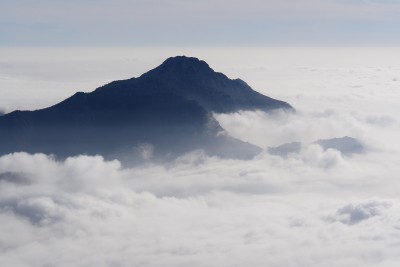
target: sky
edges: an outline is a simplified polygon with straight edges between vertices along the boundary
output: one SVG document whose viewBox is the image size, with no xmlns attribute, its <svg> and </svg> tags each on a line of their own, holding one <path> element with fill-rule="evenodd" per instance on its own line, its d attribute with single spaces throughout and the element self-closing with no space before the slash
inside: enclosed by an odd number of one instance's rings
<svg viewBox="0 0 400 267">
<path fill-rule="evenodd" d="M 201 1 L 187 0 L 84 0 L 61 1 L 41 0 L 37 1 L 25 0 L 0 0 L 0 46 L 136 46 L 140 45 L 151 46 L 242 46 L 246 45 L 295 46 L 395 46 L 400 44 L 400 1 L 396 0 L 227 0 L 205 0 Z"/>
</svg>

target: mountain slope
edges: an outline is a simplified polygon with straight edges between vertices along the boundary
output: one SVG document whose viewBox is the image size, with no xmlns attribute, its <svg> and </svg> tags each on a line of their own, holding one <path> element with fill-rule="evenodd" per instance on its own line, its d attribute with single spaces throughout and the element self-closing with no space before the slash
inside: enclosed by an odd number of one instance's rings
<svg viewBox="0 0 400 267">
<path fill-rule="evenodd" d="M 235 112 L 239 110 L 258 110 L 268 111 L 279 108 L 294 110 L 288 103 L 265 96 L 255 91 L 243 81 L 239 79 L 231 80 L 223 74 L 216 72 L 209 67 L 207 63 L 196 58 L 191 58 L 183 56 L 179 56 L 168 59 L 162 64 L 156 68 L 144 74 L 140 78 L 113 82 L 98 89 L 95 93 L 102 94 L 113 93 L 117 88 L 120 92 L 126 90 L 130 91 L 135 89 L 151 91 L 170 92 L 182 96 L 187 99 L 194 100 L 209 112 L 224 113 Z"/>
<path fill-rule="evenodd" d="M 138 78 L 116 81 L 101 87 L 90 93 L 78 93 L 56 105 L 45 109 L 34 111 L 16 111 L 0 117 L 0 154 L 20 151 L 48 153 L 63 157 L 79 154 L 101 154 L 109 158 L 143 159 L 142 147 L 151 147 L 155 158 L 173 158 L 183 153 L 196 149 L 203 149 L 210 154 L 227 157 L 246 158 L 254 156 L 260 149 L 252 145 L 233 138 L 226 134 L 218 123 L 212 116 L 211 112 L 232 112 L 244 109 L 250 110 L 259 109 L 267 111 L 277 108 L 292 109 L 287 103 L 269 98 L 254 91 L 242 81 L 229 79 L 222 74 L 214 72 L 206 63 L 195 58 L 178 57 L 168 59 L 161 65 Z"/>
</svg>

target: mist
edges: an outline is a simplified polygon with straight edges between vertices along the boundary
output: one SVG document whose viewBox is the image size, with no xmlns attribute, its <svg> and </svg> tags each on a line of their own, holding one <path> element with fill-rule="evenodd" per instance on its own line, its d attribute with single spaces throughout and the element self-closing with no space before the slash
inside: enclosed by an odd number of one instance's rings
<svg viewBox="0 0 400 267">
<path fill-rule="evenodd" d="M 237 56 L 227 60 L 229 52 L 217 53 L 212 48 L 207 59 L 211 66 L 233 78 L 241 78 L 262 93 L 288 102 L 296 108 L 296 113 L 278 112 L 244 111 L 228 114 L 213 114 L 215 118 L 231 136 L 263 148 L 252 160 L 229 159 L 208 155 L 200 149 L 179 156 L 171 161 L 160 164 L 150 160 L 154 147 L 149 143 L 136 148 L 144 161 L 140 165 L 127 167 L 119 161 L 97 156 L 79 155 L 60 160 L 52 155 L 19 152 L 0 156 L 0 265 L 6 266 L 243 266 L 397 266 L 400 259 L 400 211 L 398 174 L 400 170 L 399 116 L 397 75 L 400 68 L 387 51 L 377 49 L 365 50 L 365 58 L 360 51 L 350 58 L 348 50 L 330 48 L 337 53 L 288 49 L 259 49 L 246 61 Z M 11 86 L 1 90 L 0 107 L 8 112 L 23 107 L 27 109 L 43 107 L 76 91 L 89 91 L 109 79 L 119 79 L 110 72 L 107 77 L 102 74 L 127 58 L 103 53 L 100 62 L 91 55 L 79 59 L 87 69 L 88 77 L 79 79 L 79 72 L 68 72 L 73 64 L 56 69 L 46 77 L 47 70 L 66 59 L 55 58 L 17 79 L 17 69 L 31 69 L 25 60 L 10 62 L 16 70 L 4 67 L 0 82 Z M 175 50 L 170 48 L 157 55 L 149 53 L 115 70 L 123 77 L 136 76 L 159 60 L 160 54 Z M 317 141 L 345 137 L 356 139 L 363 149 L 350 153 Z M 270 148 L 294 142 L 300 143 L 297 149 L 283 155 L 271 153 Z M 284 59 L 288 53 L 295 55 L 299 50 L 309 54 Z M 206 54 L 206 49 L 185 49 Z M 247 49 L 237 48 L 238 55 Z"/>
</svg>

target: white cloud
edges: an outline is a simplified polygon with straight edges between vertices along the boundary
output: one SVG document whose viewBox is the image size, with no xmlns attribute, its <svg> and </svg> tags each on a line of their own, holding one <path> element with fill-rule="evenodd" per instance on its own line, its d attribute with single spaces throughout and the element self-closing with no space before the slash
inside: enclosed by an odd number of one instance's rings
<svg viewBox="0 0 400 267">
<path fill-rule="evenodd" d="M 299 109 L 296 114 L 282 112 L 270 113 L 268 114 L 260 111 L 252 112 L 247 111 L 231 114 L 215 114 L 215 116 L 222 126 L 233 136 L 265 148 L 268 147 L 275 147 L 285 143 L 300 142 L 307 144 L 323 139 L 328 139 L 349 136 L 358 139 L 367 147 L 374 148 L 393 147 L 394 143 L 397 148 L 397 142 L 393 140 L 384 140 L 382 137 L 386 135 L 390 135 L 397 131 L 398 125 L 394 118 L 386 116 L 378 117 L 356 111 L 344 112 L 341 110 L 324 110 L 320 112 L 310 112 Z"/>
<path fill-rule="evenodd" d="M 167 166 L 149 166 L 122 170 L 117 162 L 106 162 L 100 157 L 79 156 L 59 162 L 48 156 L 18 153 L 0 157 L 0 171 L 10 173 L 18 171 L 29 176 L 30 184 L 15 182 L 11 178 L 0 182 L 0 216 L 2 220 L 0 235 L 1 264 L 16 266 L 41 266 L 46 265 L 73 266 L 123 266 L 140 265 L 157 266 L 190 264 L 196 266 L 229 266 L 233 264 L 246 265 L 295 266 L 302 264 L 325 266 L 346 266 L 350 264 L 375 266 L 386 261 L 399 259 L 398 247 L 394 244 L 398 237 L 399 204 L 397 194 L 388 192 L 382 180 L 388 182 L 392 177 L 380 176 L 380 182 L 368 177 L 369 170 L 356 171 L 366 163 L 364 161 L 345 159 L 350 166 L 342 165 L 330 166 L 330 170 L 313 166 L 316 160 L 308 162 L 293 158 L 285 160 L 265 154 L 253 161 L 224 160 L 212 158 L 196 153 Z M 374 183 L 372 188 L 351 186 L 351 183 L 360 179 L 365 183 Z M 384 194 L 387 199 L 370 198 L 378 192 Z M 201 162 L 192 159 L 200 156 Z M 341 177 L 345 172 L 349 177 Z"/>
</svg>

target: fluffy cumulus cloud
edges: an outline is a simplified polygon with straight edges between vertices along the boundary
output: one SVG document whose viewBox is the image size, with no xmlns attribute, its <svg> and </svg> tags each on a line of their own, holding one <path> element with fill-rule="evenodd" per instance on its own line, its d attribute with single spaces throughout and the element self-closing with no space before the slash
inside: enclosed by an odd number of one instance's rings
<svg viewBox="0 0 400 267">
<path fill-rule="evenodd" d="M 161 164 L 151 163 L 152 146 L 143 144 L 137 148 L 149 162 L 140 166 L 124 167 L 117 161 L 106 161 L 100 156 L 79 155 L 60 161 L 50 155 L 19 153 L 0 156 L 0 266 L 100 266 L 267 266 L 280 267 L 315 266 L 355 266 L 396 267 L 400 259 L 400 205 L 398 176 L 400 172 L 399 113 L 398 103 L 394 100 L 398 93 L 395 67 L 352 68 L 326 67 L 313 68 L 281 67 L 253 68 L 244 75 L 272 78 L 271 83 L 279 89 L 288 88 L 285 92 L 273 91 L 274 96 L 282 96 L 297 108 L 297 114 L 250 112 L 215 115 L 223 127 L 234 136 L 263 147 L 264 151 L 252 160 L 245 161 L 210 157 L 199 150 L 183 155 L 172 162 Z M 364 149 L 350 154 L 334 145 L 328 146 L 314 141 L 350 136 L 360 143 Z M 284 155 L 273 153 L 267 148 L 298 141 L 293 151 Z M 233 73 L 249 66 L 225 68 Z M 300 97 L 298 88 L 304 88 Z"/>
<path fill-rule="evenodd" d="M 387 173 L 378 172 L 380 165 L 369 163 L 370 157 L 345 159 L 336 151 L 326 151 L 313 147 L 302 153 L 302 157 L 282 158 L 264 153 L 252 161 L 225 160 L 207 157 L 199 151 L 183 156 L 175 162 L 165 165 L 151 165 L 125 169 L 116 161 L 104 161 L 102 157 L 77 156 L 60 162 L 48 155 L 19 153 L 2 156 L 0 160 L 0 208 L 1 226 L 0 237 L 1 265 L 8 266 L 182 266 L 230 266 L 234 265 L 279 266 L 317 265 L 322 266 L 393 266 L 385 264 L 399 260 L 400 210 L 395 179 Z"/>
</svg>

